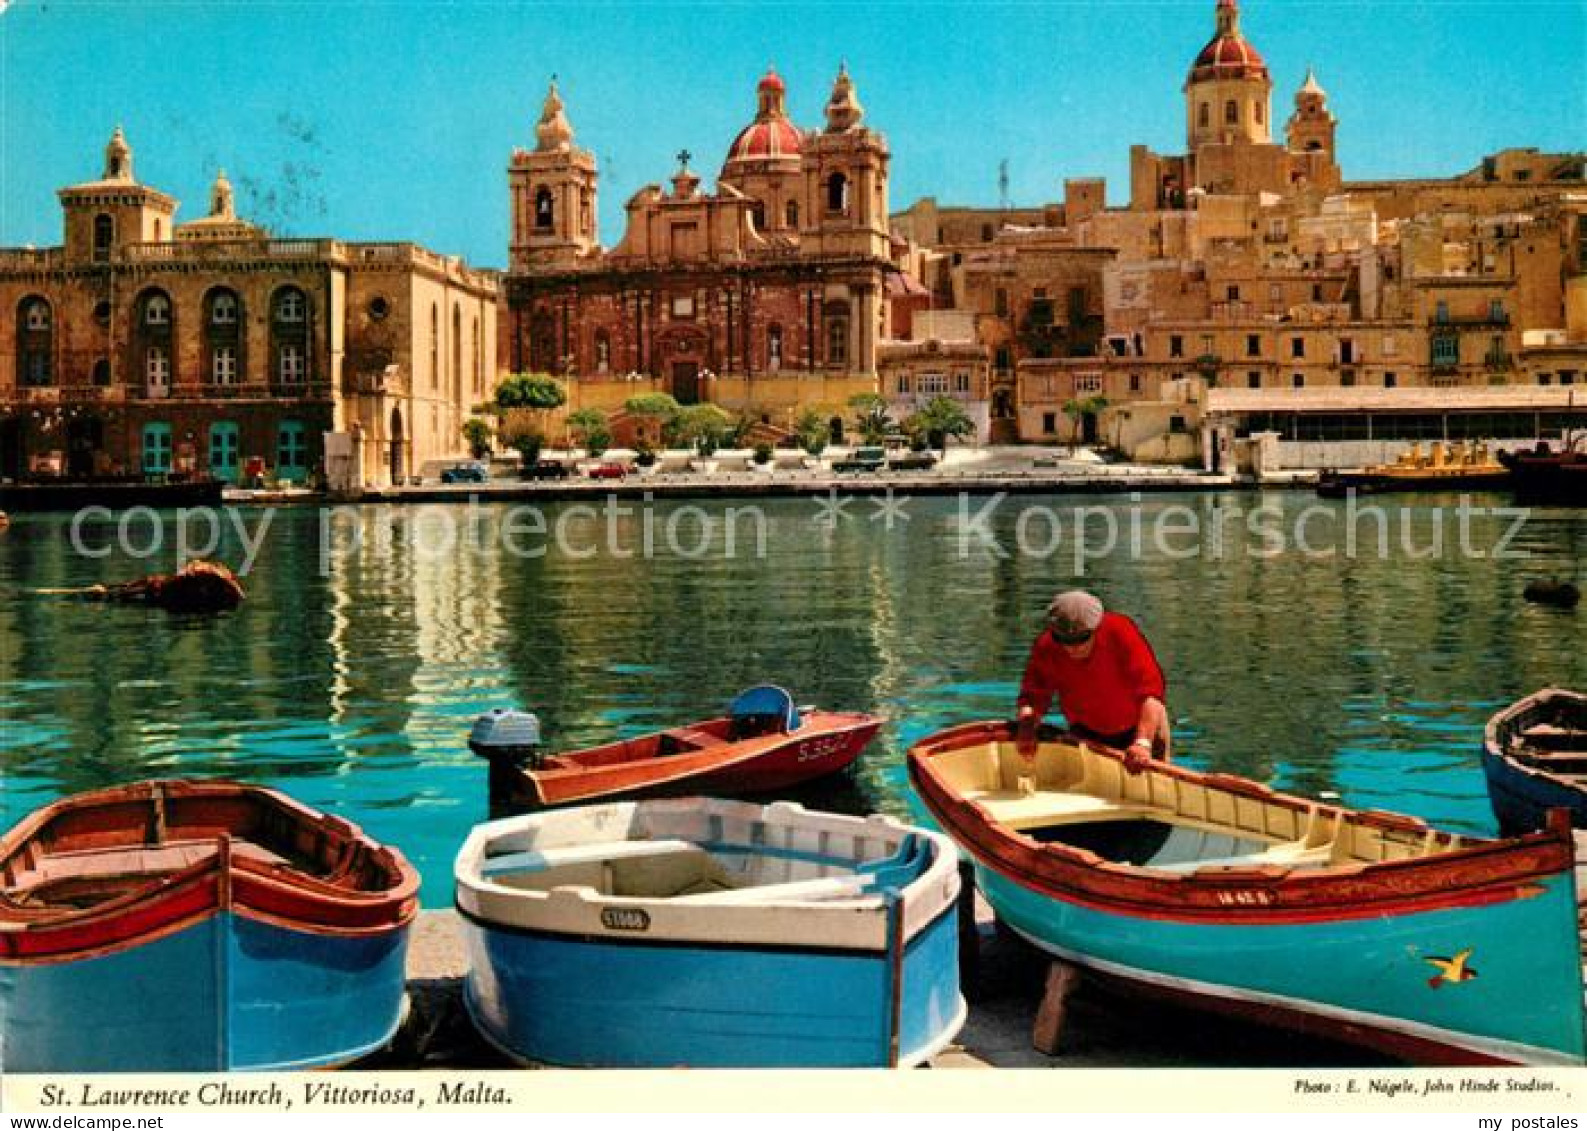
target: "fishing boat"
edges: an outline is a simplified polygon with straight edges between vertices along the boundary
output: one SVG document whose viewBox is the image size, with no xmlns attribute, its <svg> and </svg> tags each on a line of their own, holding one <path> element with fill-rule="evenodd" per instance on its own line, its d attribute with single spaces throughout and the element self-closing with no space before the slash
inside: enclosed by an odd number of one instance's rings
<svg viewBox="0 0 1587 1131">
<path fill-rule="evenodd" d="M 587 749 L 552 754 L 542 753 L 539 721 L 531 712 L 496 710 L 477 718 L 470 736 L 470 749 L 491 762 L 490 789 L 493 815 L 622 798 L 700 794 L 733 796 L 772 792 L 847 769 L 876 734 L 883 720 L 872 715 L 797 707 L 787 690 L 764 684 L 738 694 L 724 716 Z"/>
<path fill-rule="evenodd" d="M 31 814 L 0 840 L 0 1071 L 44 1072 L 285 1070 L 340 1065 L 379 1049 L 394 1035 L 404 1013 L 406 934 L 417 913 L 418 874 L 396 850 L 377 843 L 347 821 L 312 810 L 271 789 L 224 782 L 152 781 L 68 797 Z"/>
<path fill-rule="evenodd" d="M 1501 829 L 1512 834 L 1544 827 L 1550 810 L 1567 809 L 1576 828 L 1587 829 L 1587 695 L 1550 687 L 1522 699 L 1490 718 L 1485 731 L 1482 761 L 1492 807 Z"/>
<path fill-rule="evenodd" d="M 1353 491 L 1358 494 L 1411 491 L 1490 490 L 1506 487 L 1511 477 L 1510 468 L 1492 458 L 1485 443 L 1455 445 L 1434 442 L 1425 456 L 1419 443 L 1414 444 L 1393 463 L 1352 471 L 1324 471 L 1318 479 L 1317 492 L 1320 497 L 1343 498 Z"/>
<path fill-rule="evenodd" d="M 972 859 L 980 888 L 1002 922 L 1041 949 L 1096 976 L 1183 1002 L 1377 1048 L 1414 1062 L 1442 1064 L 1582 1064 L 1584 1060 L 1582 951 L 1568 823 L 1556 817 L 1543 832 L 1495 841 L 1438 831 L 1411 817 L 1353 810 L 1274 792 L 1252 781 L 1155 762 L 1131 774 L 1121 753 L 1047 731 L 1030 758 L 1017 751 L 1009 723 L 968 724 L 926 738 L 908 752 L 911 785 L 932 816 Z"/>
<path fill-rule="evenodd" d="M 1582 445 L 1587 439 L 1585 435 L 1572 443 L 1568 438 L 1564 450 L 1555 452 L 1547 442 L 1539 443 L 1534 450 L 1503 454 L 1500 458 L 1512 474 L 1514 489 L 1518 497 L 1524 501 L 1587 507 L 1587 450 L 1582 450 Z"/>
<path fill-rule="evenodd" d="M 517 1061 L 588 1067 L 886 1067 L 920 1064 L 945 1046 L 961 1027 L 967 1011 L 958 986 L 955 900 L 959 889 L 956 851 L 948 838 L 880 816 L 860 818 L 812 812 L 787 801 L 770 805 L 693 798 L 612 803 L 512 817 L 476 827 L 455 861 L 456 897 L 471 958 L 464 1000 L 478 1030 Z"/>
</svg>

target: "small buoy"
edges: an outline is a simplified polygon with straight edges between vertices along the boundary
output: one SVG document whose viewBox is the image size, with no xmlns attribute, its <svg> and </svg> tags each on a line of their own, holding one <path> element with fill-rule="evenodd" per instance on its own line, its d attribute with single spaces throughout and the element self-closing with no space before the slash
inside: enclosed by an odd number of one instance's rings
<svg viewBox="0 0 1587 1131">
<path fill-rule="evenodd" d="M 1523 598 L 1530 602 L 1564 608 L 1574 608 L 1581 600 L 1581 591 L 1575 584 L 1554 579 L 1528 582 L 1523 591 Z"/>
</svg>

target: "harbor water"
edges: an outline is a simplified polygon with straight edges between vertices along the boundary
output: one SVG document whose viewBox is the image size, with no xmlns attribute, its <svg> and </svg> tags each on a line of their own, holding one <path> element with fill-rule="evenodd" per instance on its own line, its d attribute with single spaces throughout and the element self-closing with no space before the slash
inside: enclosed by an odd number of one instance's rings
<svg viewBox="0 0 1587 1131">
<path fill-rule="evenodd" d="M 1029 645 L 1053 591 L 1081 584 L 1141 623 L 1167 671 L 1179 759 L 1354 806 L 1405 811 L 1464 832 L 1493 831 L 1478 758 L 1483 722 L 1498 706 L 1544 685 L 1587 687 L 1586 614 L 1525 604 L 1526 581 L 1554 576 L 1580 581 L 1587 550 L 1587 512 L 1539 509 L 1518 520 L 1504 496 L 1478 496 L 1461 515 L 1455 497 L 1376 501 L 1381 518 L 1299 493 L 1100 497 L 853 499 L 834 516 L 828 499 L 587 504 L 241 509 L 188 525 L 189 545 L 240 568 L 249 597 L 237 612 L 202 620 L 33 592 L 116 581 L 175 567 L 176 516 L 21 515 L 0 541 L 0 824 L 64 794 L 148 777 L 225 776 L 280 787 L 401 847 L 422 871 L 426 906 L 451 904 L 450 861 L 469 828 L 486 815 L 486 768 L 464 745 L 471 718 L 495 706 L 535 710 L 552 748 L 574 748 L 718 714 L 735 691 L 756 681 L 782 682 L 804 703 L 877 712 L 890 721 L 852 776 L 806 798 L 839 809 L 908 812 L 902 753 L 914 738 L 957 721 L 1008 716 Z"/>
</svg>

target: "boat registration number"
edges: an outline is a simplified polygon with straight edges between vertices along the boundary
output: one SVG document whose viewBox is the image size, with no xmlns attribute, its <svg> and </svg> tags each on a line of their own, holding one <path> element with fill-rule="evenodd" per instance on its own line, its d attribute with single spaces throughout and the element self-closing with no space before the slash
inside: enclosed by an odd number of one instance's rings
<svg viewBox="0 0 1587 1131">
<path fill-rule="evenodd" d="M 1262 890 L 1221 890 L 1214 893 L 1219 905 L 1230 906 L 1263 906 L 1270 905 L 1275 901 L 1272 893 Z"/>
<path fill-rule="evenodd" d="M 604 927 L 614 930 L 633 931 L 647 931 L 651 924 L 649 915 L 645 910 L 636 908 L 604 908 L 601 913 L 601 921 Z"/>
<path fill-rule="evenodd" d="M 825 758 L 835 753 L 842 746 L 842 739 L 835 737 L 831 737 L 809 741 L 800 748 L 797 755 L 797 761 L 801 763 Z"/>
</svg>

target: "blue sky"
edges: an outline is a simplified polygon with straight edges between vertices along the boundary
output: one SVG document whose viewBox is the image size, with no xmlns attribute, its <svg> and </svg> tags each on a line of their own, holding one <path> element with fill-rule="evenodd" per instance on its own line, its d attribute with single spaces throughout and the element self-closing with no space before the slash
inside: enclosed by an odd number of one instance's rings
<svg viewBox="0 0 1587 1131">
<path fill-rule="evenodd" d="M 893 208 L 930 194 L 944 203 L 996 204 L 998 161 L 1008 159 L 1012 201 L 1028 205 L 1059 198 L 1064 177 L 1105 175 L 1113 205 L 1126 201 L 1130 143 L 1178 153 L 1183 147 L 1182 80 L 1212 28 L 1214 0 L 816 3 L 577 3 L 151 0 L 0 0 L 0 246 L 60 243 L 56 188 L 99 176 L 104 142 L 119 121 L 135 150 L 139 179 L 181 199 L 180 221 L 199 217 L 217 165 L 232 176 L 242 213 L 286 234 L 413 240 L 489 267 L 503 264 L 507 234 L 505 166 L 512 147 L 530 145 L 548 77 L 558 74 L 578 141 L 600 159 L 602 242 L 620 238 L 623 202 L 646 183 L 664 181 L 684 147 L 709 179 L 754 108 L 754 84 L 769 62 L 786 77 L 794 120 L 815 126 L 840 60 L 847 60 L 870 124 L 887 134 L 893 153 Z M 1308 64 L 1314 64 L 1340 123 L 1340 155 L 1348 178 L 1455 174 L 1500 147 L 1587 148 L 1587 0 L 1244 0 L 1243 28 L 1273 69 L 1275 118 L 1285 119 Z"/>
</svg>

